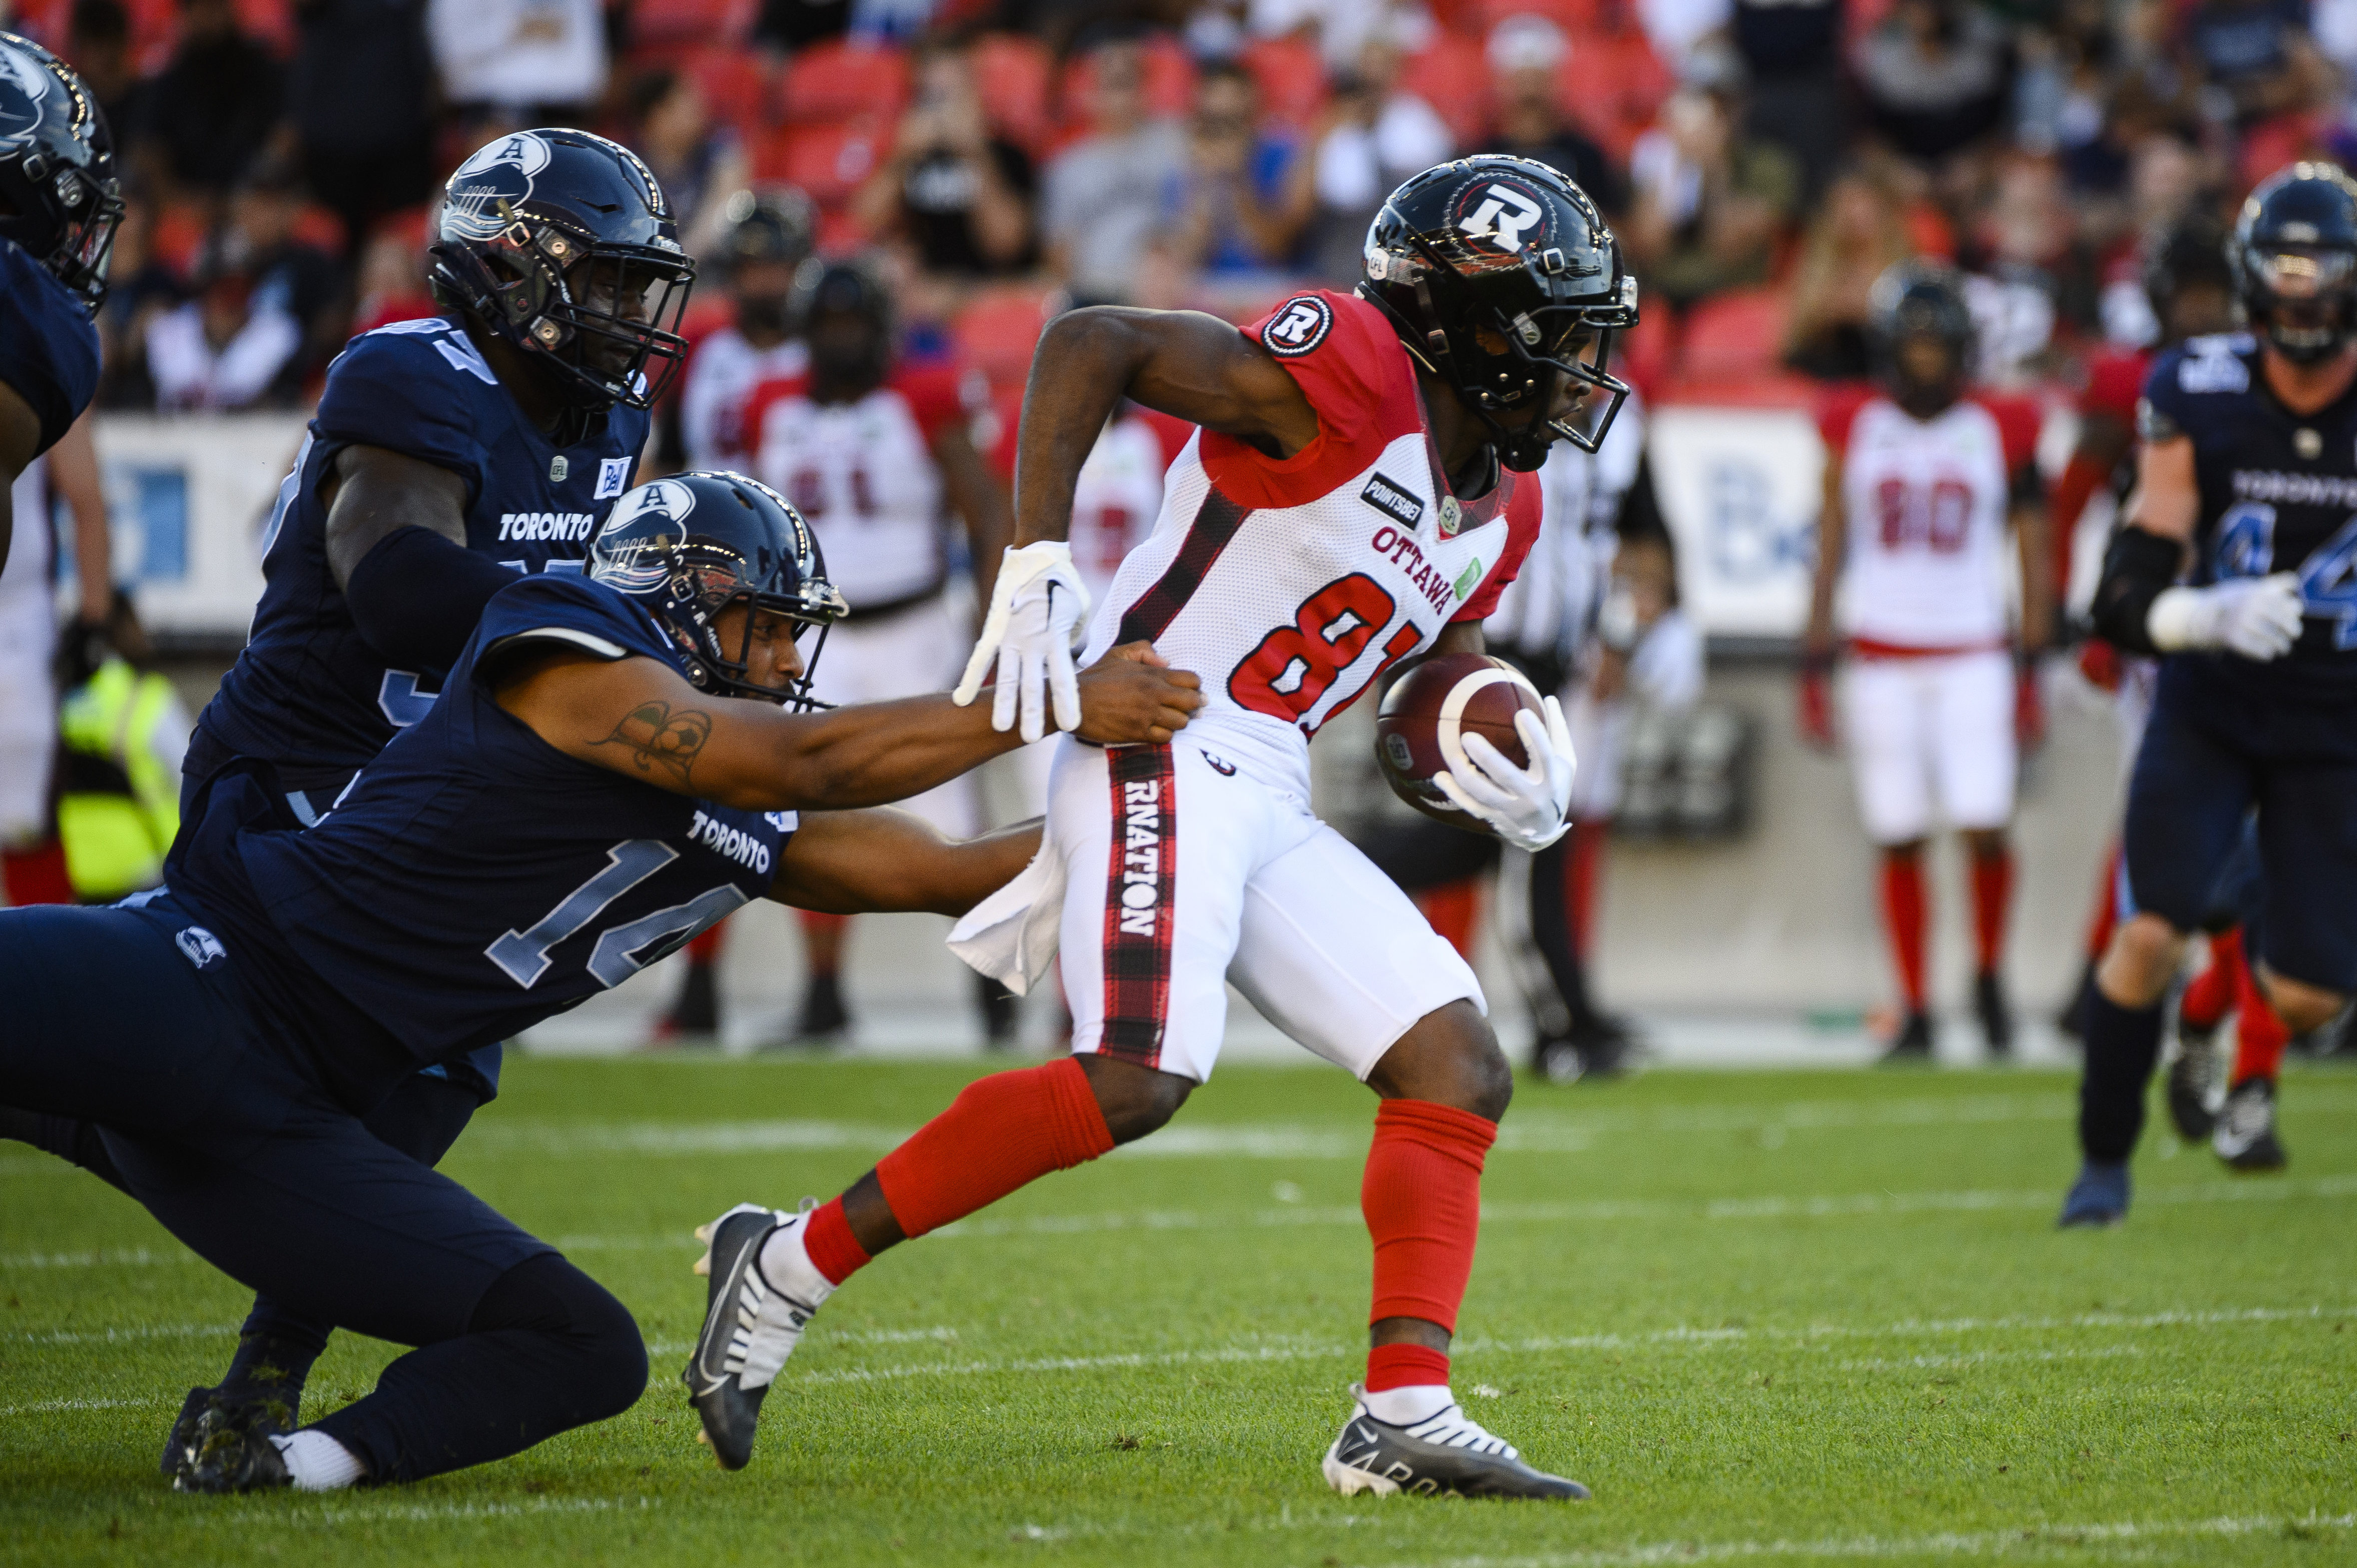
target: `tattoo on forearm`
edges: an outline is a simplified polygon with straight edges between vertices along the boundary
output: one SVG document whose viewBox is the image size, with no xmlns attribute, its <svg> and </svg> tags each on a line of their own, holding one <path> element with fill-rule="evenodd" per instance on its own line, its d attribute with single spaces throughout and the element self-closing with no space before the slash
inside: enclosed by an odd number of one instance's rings
<svg viewBox="0 0 2357 1568">
<path fill-rule="evenodd" d="M 640 772 L 652 774 L 659 771 L 683 785 L 690 781 L 693 766 L 711 734 L 711 714 L 698 709 L 673 711 L 669 703 L 655 699 L 642 703 L 627 713 L 610 735 L 595 745 L 620 746 L 630 751 Z"/>
</svg>

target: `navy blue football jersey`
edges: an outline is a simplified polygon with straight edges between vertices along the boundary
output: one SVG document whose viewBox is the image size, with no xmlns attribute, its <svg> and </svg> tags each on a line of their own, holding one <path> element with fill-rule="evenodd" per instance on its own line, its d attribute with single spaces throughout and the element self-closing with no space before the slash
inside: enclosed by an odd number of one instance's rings
<svg viewBox="0 0 2357 1568">
<path fill-rule="evenodd" d="M 41 424 L 41 452 L 59 440 L 94 396 L 100 371 L 100 342 L 89 311 L 81 300 L 15 242 L 0 240 L 0 381 L 13 388 L 36 413 Z"/>
<path fill-rule="evenodd" d="M 355 338 L 330 366 L 319 408 L 281 490 L 264 541 L 265 586 L 246 648 L 198 724 L 218 750 L 271 762 L 288 789 L 334 789 L 430 707 L 442 671 L 392 669 L 361 637 L 328 564 L 320 487 L 335 456 L 349 445 L 381 447 L 445 467 L 465 479 L 467 545 L 523 574 L 582 571 L 589 542 L 619 495 L 629 489 L 649 427 L 646 413 L 619 407 L 598 419 L 582 443 L 560 449 L 525 416 L 479 351 L 453 320 L 434 317 L 393 324 Z"/>
<path fill-rule="evenodd" d="M 2146 383 L 2140 422 L 2149 438 L 2182 434 L 2192 441 L 2200 502 L 2193 580 L 2199 585 L 2287 571 L 2298 574 L 2306 620 L 2299 640 L 2283 660 L 2262 663 L 2226 654 L 2192 656 L 2210 670 L 2210 682 L 2243 691 L 2311 692 L 2338 698 L 2357 693 L 2357 389 L 2311 416 L 2294 415 L 2263 384 L 2258 346 L 2247 333 L 2194 338 L 2158 356 Z"/>
<path fill-rule="evenodd" d="M 209 789 L 201 820 L 176 848 L 169 885 L 212 917 L 266 1014 L 288 1023 L 315 1056 L 392 1039 L 402 1057 L 378 1065 L 382 1079 L 513 1035 L 620 983 L 770 888 L 797 815 L 742 811 L 686 797 L 562 754 L 499 706 L 477 668 L 483 654 L 522 639 L 555 641 L 612 660 L 639 655 L 682 666 L 670 637 L 629 597 L 576 575 L 526 577 L 493 598 L 439 701 L 363 769 L 328 815 L 309 829 L 254 826 L 265 792 Z"/>
</svg>

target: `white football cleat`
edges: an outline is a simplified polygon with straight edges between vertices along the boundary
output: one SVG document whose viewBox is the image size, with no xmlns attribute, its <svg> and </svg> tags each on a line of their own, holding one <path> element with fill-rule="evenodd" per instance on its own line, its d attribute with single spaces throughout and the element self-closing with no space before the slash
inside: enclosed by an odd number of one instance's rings
<svg viewBox="0 0 2357 1568">
<path fill-rule="evenodd" d="M 1405 1426 L 1379 1421 L 1368 1411 L 1361 1387 L 1351 1386 L 1360 1402 L 1324 1458 L 1322 1471 L 1330 1487 L 1346 1496 L 1367 1491 L 1383 1498 L 1403 1492 L 1415 1495 L 1586 1500 L 1591 1494 L 1580 1483 L 1538 1471 L 1525 1463 L 1512 1446 L 1467 1417 L 1454 1402 L 1429 1416 Z"/>
<path fill-rule="evenodd" d="M 815 1286 L 791 1293 L 772 1287 L 758 1264 L 765 1245 L 776 1233 L 805 1223 L 808 1211 L 790 1215 L 750 1204 L 737 1206 L 694 1232 L 710 1249 L 693 1270 L 710 1278 L 706 1317 L 683 1376 L 702 1423 L 701 1437 L 725 1469 L 741 1469 L 750 1459 L 760 1405 L 770 1387 L 798 1343 L 805 1326 L 831 1289 L 814 1269 L 809 1271 Z"/>
</svg>

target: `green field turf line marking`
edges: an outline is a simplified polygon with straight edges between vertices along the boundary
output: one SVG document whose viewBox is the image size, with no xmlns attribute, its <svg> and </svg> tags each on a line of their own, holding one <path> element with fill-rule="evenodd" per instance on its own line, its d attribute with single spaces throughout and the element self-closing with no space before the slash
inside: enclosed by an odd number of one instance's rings
<svg viewBox="0 0 2357 1568">
<path fill-rule="evenodd" d="M 240 1325 L 225 1323 L 113 1326 L 97 1330 L 64 1330 L 29 1331 L 0 1336 L 0 1342 L 36 1345 L 125 1342 L 146 1339 L 188 1337 L 236 1335 Z"/>
<path fill-rule="evenodd" d="M 1673 1541 L 1608 1549 L 1515 1555 L 1478 1555 L 1397 1561 L 1383 1568 L 1641 1568 L 1647 1564 L 1731 1558 L 1772 1557 L 1878 1558 L 1954 1555 L 1971 1556 L 2056 1552 L 2185 1537 L 2233 1537 L 2272 1532 L 2337 1532 L 2357 1528 L 2357 1515 L 2310 1514 L 2303 1518 L 2252 1517 L 2201 1520 L 2026 1525 L 2004 1530 L 1889 1538 L 1868 1536 L 1799 1541 Z"/>
<path fill-rule="evenodd" d="M 167 1396 L 97 1399 L 67 1397 L 0 1407 L 0 1417 L 54 1412 L 159 1407 L 171 1402 Z"/>
<path fill-rule="evenodd" d="M 384 1504 L 338 1507 L 322 1499 L 316 1503 L 295 1493 L 291 1506 L 269 1514 L 272 1528 L 289 1525 L 320 1527 L 391 1522 L 434 1522 L 501 1519 L 518 1516 L 648 1510 L 662 1506 L 660 1498 L 645 1497 L 625 1499 L 588 1498 L 552 1498 L 516 1503 Z M 251 1529 L 255 1522 L 253 1514 L 233 1508 L 194 1510 L 177 1516 L 159 1512 L 155 1518 L 173 1523 L 230 1524 Z"/>
</svg>

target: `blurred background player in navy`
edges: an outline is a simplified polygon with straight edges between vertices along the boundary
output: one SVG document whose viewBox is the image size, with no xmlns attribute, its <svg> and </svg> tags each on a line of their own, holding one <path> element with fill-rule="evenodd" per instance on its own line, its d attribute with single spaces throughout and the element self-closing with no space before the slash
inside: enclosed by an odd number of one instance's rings
<svg viewBox="0 0 2357 1568">
<path fill-rule="evenodd" d="M 0 33 L 0 890 L 12 904 L 71 900 L 72 895 L 49 820 L 50 765 L 56 739 L 56 695 L 47 669 L 57 639 L 52 603 L 50 496 L 60 491 L 73 508 L 85 592 L 84 615 L 104 618 L 109 587 L 102 509 L 97 502 L 95 464 L 86 426 L 71 435 L 96 392 L 101 347 L 92 319 L 103 301 L 113 235 L 124 210 L 115 178 L 112 137 L 95 100 L 77 74 L 45 48 L 14 34 Z"/>
<path fill-rule="evenodd" d="M 391 737 L 423 717 L 489 599 L 522 573 L 582 570 L 595 528 L 629 487 L 654 400 L 682 352 L 674 327 L 693 276 L 662 195 L 636 156 L 611 142 L 574 130 L 503 135 L 463 162 L 448 184 L 431 281 L 445 315 L 396 323 L 355 339 L 331 368 L 317 413 L 283 487 L 265 537 L 265 587 L 246 648 L 198 721 L 183 769 L 188 791 L 238 759 L 264 761 L 295 821 L 316 822 Z M 275 1412 L 290 1424 L 329 1326 L 266 1297 L 257 1301 L 221 1384 L 189 1391 L 166 1464 L 209 1398 Z M 497 1088 L 500 1047 L 494 1042 L 409 1078 L 368 1112 L 368 1127 L 393 1149 L 431 1165 Z M 50 1122 L 33 1140 L 72 1159 L 91 1156 L 72 1128 Z"/>
<path fill-rule="evenodd" d="M 2033 465 L 2039 411 L 2018 399 L 1968 393 L 1975 368 L 1975 328 L 1959 274 L 1944 266 L 1906 262 L 1877 281 L 1869 332 L 1882 384 L 1880 393 L 1834 402 L 1823 422 L 1828 452 L 1800 704 L 1803 736 L 1824 747 L 1835 745 L 1834 714 L 1825 687 L 1836 649 L 1836 599 L 1848 657 L 1841 692 L 1844 724 L 1867 832 L 1881 850 L 1881 896 L 1905 1011 L 1885 1060 L 1930 1059 L 1933 1046 L 1926 971 L 1927 916 L 1922 853 L 1936 819 L 1961 832 L 1970 862 L 1975 962 L 1973 1004 L 1988 1051 L 2010 1053 L 2014 1026 L 2000 975 L 2015 868 L 2007 832 L 2015 810 L 2018 742 L 2036 743 L 2040 726 L 2032 661 L 2050 641 L 2053 611 L 2042 484 Z M 2012 530 L 2022 585 L 2018 626 L 2009 626 L 2007 532 Z"/>
<path fill-rule="evenodd" d="M 2256 980 L 2276 1015 L 2294 1032 L 2323 1026 L 2357 988 L 2357 186 L 2332 165 L 2296 164 L 2259 186 L 2245 202 L 2228 252 L 2250 334 L 2196 338 L 2159 357 L 2139 405 L 2138 487 L 2109 550 L 2093 610 L 2097 629 L 2123 650 L 2161 657 L 2161 671 L 2131 781 L 2125 836 L 2127 914 L 2113 935 L 2087 1006 L 2079 1133 L 2083 1165 L 2060 1215 L 2064 1226 L 2116 1224 L 2129 1207 L 2128 1159 L 2142 1126 L 2145 1088 L 2159 1052 L 2163 998 L 2255 812 L 2260 866 L 2259 925 L 2244 940 L 2262 956 Z M 2273 1130 L 2273 1083 L 2252 1079 L 2241 1119 L 2251 1136 Z"/>
<path fill-rule="evenodd" d="M 406 1083 L 625 981 L 730 909 L 762 896 L 834 908 L 961 911 L 1017 874 L 1038 849 L 1036 823 L 955 847 L 905 813 L 860 810 L 923 789 L 1016 744 L 946 698 L 811 714 L 799 638 L 841 612 L 811 533 L 778 497 L 737 475 L 689 475 L 633 491 L 597 545 L 592 576 L 509 575 L 450 670 L 446 695 L 373 759 L 323 820 L 307 826 L 264 760 L 231 758 L 197 788 L 165 889 L 106 908 L 0 912 L 0 983 L 26 1004 L 0 1034 L 0 1095 L 56 1117 L 98 1122 L 115 1180 L 203 1258 L 313 1318 L 416 1348 L 387 1367 L 371 1392 L 299 1429 L 291 1407 L 217 1391 L 193 1402 L 165 1465 L 179 1490 L 223 1492 L 405 1482 L 495 1459 L 631 1406 L 644 1389 L 646 1349 L 627 1308 L 559 1254 L 382 1136 L 361 1115 Z M 1130 651 L 1108 658 L 1086 679 L 1084 733 L 1102 744 L 1166 741 L 1200 701 L 1193 681 Z"/>
</svg>

